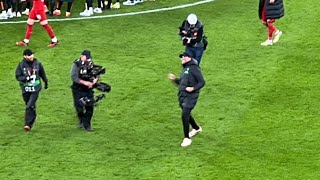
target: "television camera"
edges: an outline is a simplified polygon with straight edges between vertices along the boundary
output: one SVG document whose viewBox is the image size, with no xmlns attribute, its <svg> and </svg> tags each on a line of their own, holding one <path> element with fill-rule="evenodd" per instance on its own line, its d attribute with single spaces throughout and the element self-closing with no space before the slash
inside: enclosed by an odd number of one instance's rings
<svg viewBox="0 0 320 180">
<path fill-rule="evenodd" d="M 87 61 L 81 65 L 81 71 L 84 73 L 81 73 L 81 78 L 84 79 L 89 80 L 87 81 L 93 82 L 94 79 L 98 78 L 102 75 L 106 73 L 106 69 L 102 66 L 94 64 L 92 61 Z M 89 97 L 84 97 L 79 100 L 81 105 L 83 106 L 94 105 L 94 106 L 98 104 L 101 100 L 105 98 L 107 92 L 108 94 L 111 90 L 111 86 L 109 84 L 102 82 L 98 82 L 94 84 L 93 88 L 98 90 L 103 93 L 101 94 L 96 96 L 92 99 L 88 98 Z"/>
</svg>

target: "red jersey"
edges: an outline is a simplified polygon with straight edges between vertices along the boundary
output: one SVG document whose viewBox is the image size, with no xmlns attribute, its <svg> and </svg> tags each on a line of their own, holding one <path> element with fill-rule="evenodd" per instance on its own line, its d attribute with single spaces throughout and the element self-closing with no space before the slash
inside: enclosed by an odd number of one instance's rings
<svg viewBox="0 0 320 180">
<path fill-rule="evenodd" d="M 44 0 L 33 0 L 33 5 L 32 10 L 37 10 L 35 11 L 44 10 L 45 2 Z"/>
</svg>

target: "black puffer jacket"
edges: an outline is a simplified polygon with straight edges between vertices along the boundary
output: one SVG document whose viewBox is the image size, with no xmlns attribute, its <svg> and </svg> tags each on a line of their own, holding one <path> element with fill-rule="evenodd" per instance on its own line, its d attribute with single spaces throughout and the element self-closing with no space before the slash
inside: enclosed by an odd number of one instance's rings
<svg viewBox="0 0 320 180">
<path fill-rule="evenodd" d="M 192 94 L 195 95 L 199 95 L 199 93 L 200 89 L 204 87 L 205 83 L 205 81 L 201 72 L 199 68 L 195 59 L 192 59 L 192 60 L 184 64 L 183 63 L 183 68 L 179 78 L 177 78 L 176 77 L 175 82 L 178 86 L 179 92 L 178 91 L 178 96 L 187 96 Z M 194 91 L 192 92 L 187 92 L 186 89 L 188 87 L 194 87 Z"/>
<path fill-rule="evenodd" d="M 283 0 L 275 0 L 275 2 L 271 4 L 269 0 L 260 0 L 259 3 L 259 18 L 262 19 L 262 14 L 264 6 L 266 9 L 266 18 L 269 19 L 279 19 L 284 16 L 284 11 Z"/>
</svg>

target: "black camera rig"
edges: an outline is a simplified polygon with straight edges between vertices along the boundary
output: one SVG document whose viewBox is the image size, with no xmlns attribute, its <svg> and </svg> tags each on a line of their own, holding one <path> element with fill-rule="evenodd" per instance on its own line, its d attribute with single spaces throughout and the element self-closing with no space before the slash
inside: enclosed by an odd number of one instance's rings
<svg viewBox="0 0 320 180">
<path fill-rule="evenodd" d="M 181 26 L 180 28 L 179 26 L 179 34 L 182 38 L 183 45 L 187 45 L 188 43 L 188 38 L 192 38 L 194 37 L 194 33 L 199 30 L 197 28 L 192 26 L 188 27 L 188 29 L 185 29 L 185 28 Z"/>
<path fill-rule="evenodd" d="M 82 106 L 88 106 L 97 105 L 99 101 L 100 101 L 105 98 L 107 92 L 108 94 L 111 90 L 111 86 L 109 84 L 102 82 L 98 82 L 94 84 L 93 88 L 98 90 L 103 93 L 101 94 L 96 96 L 92 99 L 85 97 L 81 98 L 79 101 Z M 88 80 L 88 81 L 93 82 L 94 79 L 98 78 L 102 75 L 106 73 L 106 69 L 102 66 L 94 64 L 93 63 L 92 61 L 88 61 L 87 63 L 82 64 L 81 69 L 86 72 L 81 75 L 82 78 Z"/>
</svg>

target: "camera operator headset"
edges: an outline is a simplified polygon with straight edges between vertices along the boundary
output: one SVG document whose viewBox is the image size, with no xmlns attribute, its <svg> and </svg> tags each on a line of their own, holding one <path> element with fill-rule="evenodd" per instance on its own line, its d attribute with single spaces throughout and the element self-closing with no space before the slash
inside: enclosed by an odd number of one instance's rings
<svg viewBox="0 0 320 180">
<path fill-rule="evenodd" d="M 185 51 L 191 54 L 192 58 L 196 59 L 197 62 L 199 67 L 204 50 L 206 49 L 208 43 L 206 39 L 206 36 L 204 36 L 204 28 L 201 22 L 200 22 L 195 14 L 191 14 L 187 16 L 187 20 L 184 20 L 180 28 L 179 34 L 181 37 L 183 43 L 186 47 Z"/>
<path fill-rule="evenodd" d="M 93 88 L 94 86 L 97 82 L 99 78 L 97 77 L 94 79 L 90 78 L 89 74 L 93 67 L 93 63 L 91 59 L 91 52 L 87 50 L 84 50 L 81 55 L 80 58 L 74 61 L 71 71 L 71 76 L 73 83 L 71 87 L 72 89 L 74 104 L 79 120 L 79 128 L 86 128 L 84 129 L 90 132 L 90 131 L 94 131 L 91 127 L 91 120 L 93 115 L 94 109 L 94 93 Z M 81 103 L 81 101 L 84 97 L 87 101 L 85 105 Z"/>
</svg>

